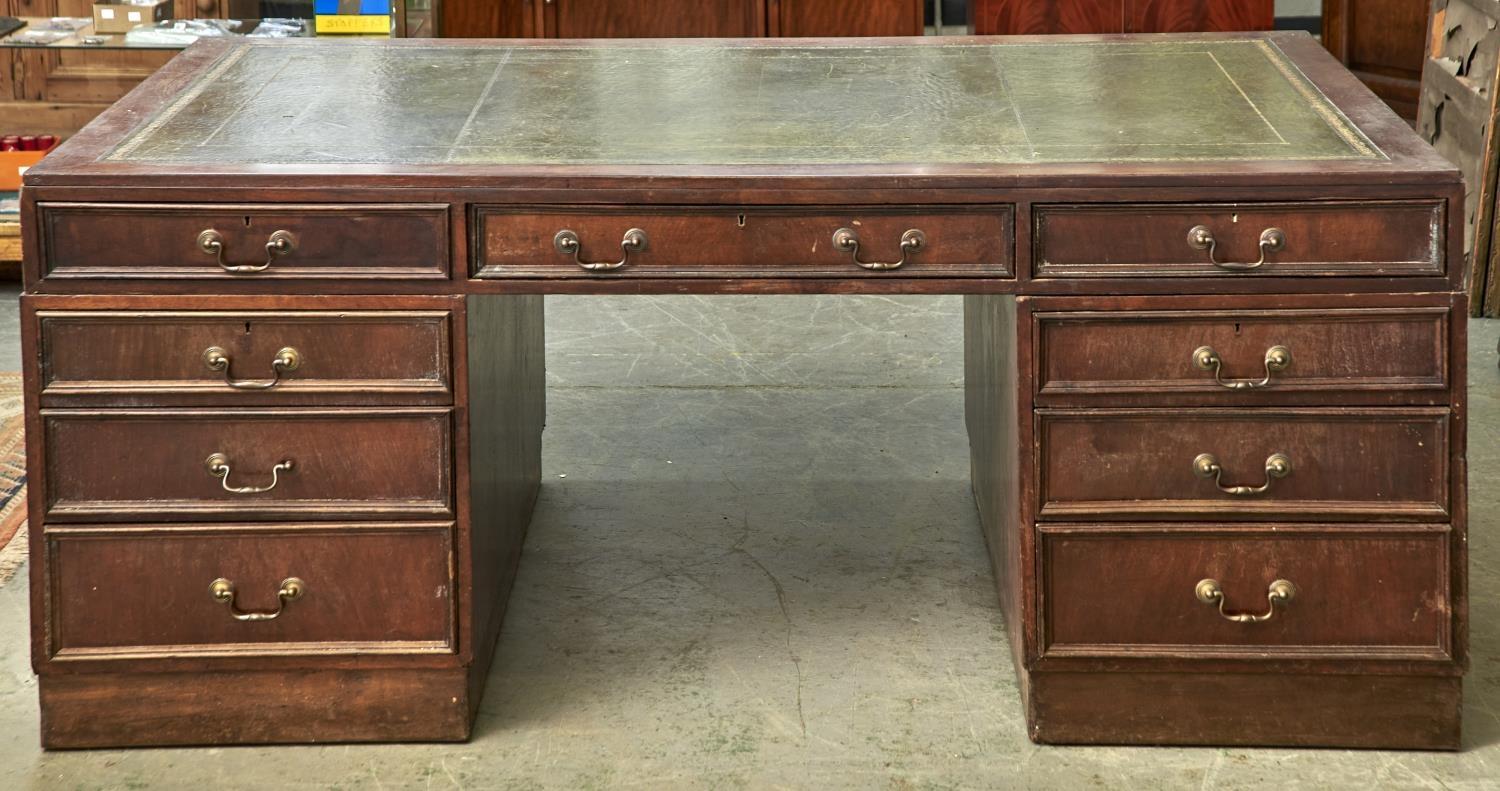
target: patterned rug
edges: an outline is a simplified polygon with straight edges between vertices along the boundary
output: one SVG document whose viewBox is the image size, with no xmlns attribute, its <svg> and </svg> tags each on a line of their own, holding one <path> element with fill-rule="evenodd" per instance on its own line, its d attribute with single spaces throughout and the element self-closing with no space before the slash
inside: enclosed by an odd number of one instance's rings
<svg viewBox="0 0 1500 791">
<path fill-rule="evenodd" d="M 24 562 L 27 550 L 26 510 L 26 481 L 23 444 L 24 422 L 20 373 L 15 372 L 0 373 L 0 585 L 7 583 Z"/>
</svg>

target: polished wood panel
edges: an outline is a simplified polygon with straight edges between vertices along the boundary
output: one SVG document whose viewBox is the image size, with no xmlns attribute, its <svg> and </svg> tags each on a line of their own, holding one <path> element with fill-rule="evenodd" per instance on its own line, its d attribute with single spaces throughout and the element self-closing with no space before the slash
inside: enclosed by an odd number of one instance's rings
<svg viewBox="0 0 1500 791">
<path fill-rule="evenodd" d="M 1038 500 L 1042 519 L 1300 519 L 1445 520 L 1449 517 L 1448 408 L 1360 409 L 1216 409 L 1108 410 L 1037 410 Z M 1259 486 L 1267 481 L 1266 460 L 1278 452 L 1291 458 L 1291 472 L 1257 495 L 1239 496 L 1223 493 L 1212 479 L 1195 476 L 1194 459 L 1205 452 L 1215 456 L 1223 468 L 1223 486 Z"/>
<path fill-rule="evenodd" d="M 1028 518 L 1029 505 L 1024 488 L 1032 473 L 1022 461 L 1029 456 L 1030 411 L 1031 391 L 1023 386 L 1028 366 L 1019 328 L 1024 325 L 1024 303 L 1010 295 L 972 295 L 964 297 L 964 356 L 965 421 L 970 447 L 972 489 L 986 546 L 997 578 L 1001 608 L 1010 637 L 1009 644 L 1015 669 L 1024 682 L 1035 635 L 1031 604 L 1034 595 L 1029 586 L 1035 564 L 1031 559 L 1035 535 Z"/>
<path fill-rule="evenodd" d="M 444 37 L 457 38 L 516 38 L 534 35 L 535 18 L 534 4 L 538 0 L 443 0 L 438 5 L 438 33 Z"/>
<path fill-rule="evenodd" d="M 564 38 L 719 37 L 743 37 L 764 35 L 765 15 L 764 0 L 548 0 L 531 0 L 540 4 L 546 36 Z"/>
<path fill-rule="evenodd" d="M 471 705 L 465 673 L 460 669 L 396 668 L 379 671 L 306 668 L 298 671 L 207 671 L 136 673 L 88 673 L 43 675 L 38 684 L 42 709 L 41 742 L 48 749 L 82 749 L 125 746 L 206 745 L 246 742 L 277 744 L 325 744 L 333 742 L 458 741 L 469 738 Z"/>
<path fill-rule="evenodd" d="M 1429 0 L 1322 0 L 1322 41 L 1327 49 L 1403 117 L 1411 119 L 1416 117 L 1419 91 L 1423 67 Z"/>
<path fill-rule="evenodd" d="M 766 0 L 770 35 L 792 37 L 884 36 L 922 36 L 924 29 L 924 0 L 861 0 L 854 2 L 835 0 Z"/>
<path fill-rule="evenodd" d="M 1265 403 L 1294 393 L 1346 399 L 1352 394 L 1397 394 L 1392 401 L 1446 400 L 1449 387 L 1448 360 L 1451 306 L 1369 307 L 1315 307 L 1261 310 L 1169 309 L 1183 301 L 1162 299 L 1159 310 L 1098 310 L 1032 313 L 1037 352 L 1035 383 L 1039 402 L 1049 403 L 1072 396 L 1135 396 L 1169 403 Z M 1217 381 L 1214 372 L 1195 365 L 1195 351 L 1210 346 L 1222 360 Z M 1268 371 L 1265 355 L 1278 345 L 1288 351 L 1291 363 L 1283 369 Z M 1224 385 L 1267 382 L 1256 389 L 1229 390 Z"/>
<path fill-rule="evenodd" d="M 1452 750 L 1461 748 L 1462 681 L 1457 677 L 1304 673 L 1226 673 L 1209 666 L 1195 673 L 1123 672 L 1036 673 L 1031 676 L 1029 701 L 1032 739 L 1049 744 L 1216 745 Z"/>
<path fill-rule="evenodd" d="M 49 202 L 40 207 L 46 277 L 117 279 L 168 278 L 216 280 L 222 283 L 308 278 L 441 279 L 447 278 L 448 222 L 446 205 L 402 204 L 301 205 L 233 204 L 214 205 L 112 204 Z M 215 256 L 199 249 L 199 235 L 206 230 L 217 230 L 223 238 L 223 263 L 232 266 L 259 266 L 271 262 L 264 271 L 236 275 L 223 269 Z M 276 231 L 289 231 L 295 239 L 294 250 L 272 258 L 265 247 Z"/>
<path fill-rule="evenodd" d="M 471 717 L 476 715 L 522 554 L 522 547 L 541 483 L 542 433 L 546 421 L 544 317 L 543 297 L 538 295 L 468 296 L 466 348 L 458 353 L 467 382 L 467 431 L 462 434 L 458 455 L 466 478 L 468 518 L 472 527 L 466 563 L 473 656 L 470 667 Z"/>
<path fill-rule="evenodd" d="M 1120 526 L 1062 525 L 1042 527 L 1045 654 L 1079 656 L 1215 655 L 1271 659 L 1366 656 L 1449 660 L 1451 610 L 1447 593 L 1449 532 L 1446 526 L 1410 528 L 1278 525 L 1250 528 L 1210 525 L 1169 528 L 1153 525 Z M 1222 617 L 1216 606 L 1195 599 L 1195 586 L 1205 578 L 1219 581 L 1228 613 L 1272 616 L 1260 623 L 1237 623 Z M 1273 607 L 1268 603 L 1268 585 L 1282 578 L 1296 585 L 1292 599 Z"/>
<path fill-rule="evenodd" d="M 1268 30 L 1275 26 L 1275 4 L 1269 0 L 1129 0 L 1124 14 L 1126 33 L 1143 33 Z"/>
<path fill-rule="evenodd" d="M 647 207 L 590 208 L 481 206 L 475 209 L 475 277 L 485 278 L 775 277 L 1013 277 L 1013 207 L 1000 206 L 893 209 L 878 207 L 739 208 Z M 859 261 L 884 263 L 901 261 L 903 236 L 912 229 L 923 232 L 926 242 L 897 269 L 876 272 L 857 265 L 852 254 L 833 247 L 834 233 L 843 228 L 854 230 L 859 240 Z M 578 258 L 587 263 L 627 261 L 618 270 L 589 272 L 554 247 L 554 236 L 563 229 L 575 231 L 580 243 Z M 621 241 L 632 227 L 646 232 L 646 248 L 623 256 Z"/>
<path fill-rule="evenodd" d="M 453 652 L 455 639 L 452 524 L 371 525 L 270 527 L 237 525 L 210 528 L 143 526 L 52 528 L 46 535 L 53 605 L 49 613 L 51 658 L 60 662 L 124 657 L 277 654 L 396 653 Z M 281 612 L 274 620 L 240 621 L 208 589 L 218 577 L 234 583 L 234 607 L 247 612 Z M 284 578 L 301 578 L 306 585 L 298 598 L 281 603 L 276 594 Z"/>
<path fill-rule="evenodd" d="M 27 319 L 40 322 L 42 400 L 45 406 L 261 405 L 288 404 L 451 403 L 453 394 L 450 367 L 451 318 L 448 311 L 345 311 L 331 312 L 255 311 L 45 311 Z M 277 370 L 273 364 L 286 347 L 297 351 L 299 363 L 294 370 Z M 217 370 L 206 363 L 205 351 L 220 348 L 230 360 L 226 370 Z"/>
<path fill-rule="evenodd" d="M 969 0 L 974 32 L 983 35 L 1008 35 L 1067 34 L 1124 32 L 1125 9 L 1127 0 L 1056 0 L 1052 2 L 1035 2 L 1031 0 Z"/>
<path fill-rule="evenodd" d="M 1299 204 L 1105 205 L 1064 205 L 1039 207 L 1035 214 L 1035 274 L 1039 277 L 1114 277 L 1405 276 L 1445 274 L 1444 205 L 1440 202 L 1389 202 L 1349 203 L 1335 202 Z M 1266 252 L 1264 265 L 1249 271 L 1226 269 L 1210 262 L 1209 252 L 1189 244 L 1189 231 L 1202 224 L 1214 234 L 1216 261 L 1243 264 L 1256 262 L 1260 256 L 1262 234 L 1268 229 L 1281 229 L 1285 238 L 1284 250 Z"/>
<path fill-rule="evenodd" d="M 374 409 L 264 409 L 153 411 L 48 410 L 42 413 L 47 483 L 45 516 L 48 521 L 226 519 L 452 517 L 451 410 L 443 408 Z M 225 479 L 209 472 L 205 460 L 214 453 L 224 453 L 230 464 L 229 486 L 270 487 L 273 467 L 289 459 L 294 465 L 265 493 L 237 494 L 224 490 Z"/>
<path fill-rule="evenodd" d="M 1270 0 L 1051 0 L 1042 3 L 1031 0 L 969 0 L 971 25 L 976 33 L 988 35 L 1083 33 L 1145 33 L 1268 30 L 1274 26 L 1274 3 Z"/>
</svg>

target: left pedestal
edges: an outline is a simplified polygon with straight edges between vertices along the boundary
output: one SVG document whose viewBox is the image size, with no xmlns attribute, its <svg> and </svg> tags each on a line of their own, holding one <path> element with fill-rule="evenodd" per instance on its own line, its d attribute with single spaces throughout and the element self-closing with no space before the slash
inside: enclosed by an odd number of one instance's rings
<svg viewBox="0 0 1500 791">
<path fill-rule="evenodd" d="M 26 296 L 22 301 L 30 517 L 32 524 L 32 656 L 40 687 L 43 745 L 52 748 L 355 741 L 454 741 L 469 737 L 540 480 L 540 438 L 544 416 L 542 297 Z"/>
</svg>

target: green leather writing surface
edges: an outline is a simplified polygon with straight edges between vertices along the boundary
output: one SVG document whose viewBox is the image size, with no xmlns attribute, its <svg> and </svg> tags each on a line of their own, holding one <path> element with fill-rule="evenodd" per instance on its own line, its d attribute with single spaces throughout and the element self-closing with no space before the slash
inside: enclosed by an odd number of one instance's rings
<svg viewBox="0 0 1500 791">
<path fill-rule="evenodd" d="M 398 46 L 362 43 L 266 43 L 237 47 L 105 158 L 115 161 L 246 164 L 673 164 L 692 165 L 950 163 L 1004 164 L 1090 162 L 1360 159 L 1384 156 L 1268 41 L 1256 39 L 911 45 L 726 46 L 718 44 L 643 45 L 638 42 L 584 47 Z"/>
</svg>

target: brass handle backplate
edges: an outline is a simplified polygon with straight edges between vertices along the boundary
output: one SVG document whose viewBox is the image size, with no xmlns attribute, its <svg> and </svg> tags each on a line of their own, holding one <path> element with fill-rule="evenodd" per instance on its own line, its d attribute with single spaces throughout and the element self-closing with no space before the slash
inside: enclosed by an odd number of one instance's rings
<svg viewBox="0 0 1500 791">
<path fill-rule="evenodd" d="M 1193 461 L 1193 470 L 1198 477 L 1211 478 L 1219 489 L 1227 494 L 1238 496 L 1258 495 L 1267 491 L 1275 479 L 1285 478 L 1292 472 L 1292 464 L 1290 458 L 1284 453 L 1274 453 L 1265 460 L 1265 482 L 1259 486 L 1227 486 L 1222 483 L 1223 469 L 1216 457 L 1209 453 L 1201 453 Z"/>
<path fill-rule="evenodd" d="M 306 585 L 303 580 L 296 577 L 289 577 L 281 582 L 278 592 L 278 606 L 276 610 L 268 612 L 258 611 L 242 611 L 235 604 L 236 589 L 233 582 L 225 578 L 215 579 L 210 586 L 210 592 L 213 598 L 227 606 L 232 617 L 240 621 L 266 621 L 276 619 L 285 611 L 287 603 L 301 597 L 305 591 Z"/>
<path fill-rule="evenodd" d="M 832 241 L 835 250 L 849 253 L 856 264 L 864 269 L 878 271 L 898 269 L 908 262 L 910 258 L 923 249 L 926 244 L 925 234 L 920 229 L 910 229 L 903 233 L 900 242 L 902 257 L 896 262 L 868 262 L 860 260 L 859 255 L 860 242 L 856 231 L 845 226 L 835 231 Z"/>
<path fill-rule="evenodd" d="M 1213 372 L 1215 381 L 1219 386 L 1232 390 L 1249 390 L 1270 386 L 1273 373 L 1283 371 L 1290 366 L 1292 360 L 1290 351 L 1286 346 L 1276 345 L 1268 349 L 1264 356 L 1265 376 L 1259 380 L 1226 380 L 1222 378 L 1222 357 L 1210 346 L 1200 346 L 1191 354 L 1194 365 L 1200 369 Z"/>
<path fill-rule="evenodd" d="M 1297 589 L 1293 583 L 1284 579 L 1278 579 L 1268 586 L 1267 597 L 1269 606 L 1266 612 L 1260 614 L 1248 613 L 1231 613 L 1227 611 L 1224 593 L 1219 582 L 1211 578 L 1199 581 L 1195 588 L 1195 597 L 1204 604 L 1217 605 L 1219 614 L 1227 620 L 1239 623 L 1254 623 L 1268 621 L 1276 614 L 1278 604 L 1284 605 L 1295 597 Z"/>
<path fill-rule="evenodd" d="M 201 232 L 197 240 L 198 247 L 204 254 L 214 256 L 218 264 L 224 271 L 234 274 L 248 274 L 262 272 L 269 268 L 277 258 L 290 254 L 296 249 L 297 242 L 295 237 L 291 232 L 284 230 L 277 230 L 270 235 L 265 245 L 267 259 L 264 264 L 231 265 L 224 260 L 224 243 L 222 234 L 212 228 Z"/>
<path fill-rule="evenodd" d="M 609 271 L 619 269 L 628 263 L 631 253 L 644 251 L 648 245 L 648 239 L 645 231 L 639 228 L 631 228 L 624 233 L 621 243 L 622 258 L 616 262 L 586 262 L 580 259 L 581 246 L 578 234 L 569 229 L 560 230 L 554 237 L 554 247 L 559 254 L 572 257 L 577 266 L 589 271 Z"/>
<path fill-rule="evenodd" d="M 259 381 L 234 379 L 229 372 L 231 361 L 227 351 L 220 347 L 215 346 L 205 349 L 202 356 L 204 363 L 210 370 L 223 373 L 227 385 L 232 388 L 244 390 L 262 390 L 269 389 L 280 383 L 282 374 L 299 368 L 303 359 L 300 352 L 292 347 L 285 347 L 279 350 L 271 364 L 273 379 Z"/>
<path fill-rule="evenodd" d="M 205 460 L 205 465 L 210 475 L 221 479 L 221 485 L 225 491 L 235 494 L 254 494 L 268 492 L 274 489 L 279 483 L 279 477 L 281 473 L 291 471 L 295 465 L 292 459 L 285 459 L 272 467 L 270 484 L 262 487 L 250 486 L 235 487 L 230 485 L 229 480 L 231 469 L 228 457 L 222 453 L 214 453 Z"/>
<path fill-rule="evenodd" d="M 1286 244 L 1285 234 L 1281 229 L 1273 227 L 1262 230 L 1259 241 L 1260 258 L 1253 263 L 1233 262 L 1221 262 L 1216 259 L 1216 239 L 1211 229 L 1204 225 L 1196 225 L 1188 231 L 1188 243 L 1194 250 L 1207 250 L 1209 262 L 1222 269 L 1240 271 L 1257 269 L 1266 263 L 1268 254 L 1284 249 Z"/>
</svg>

